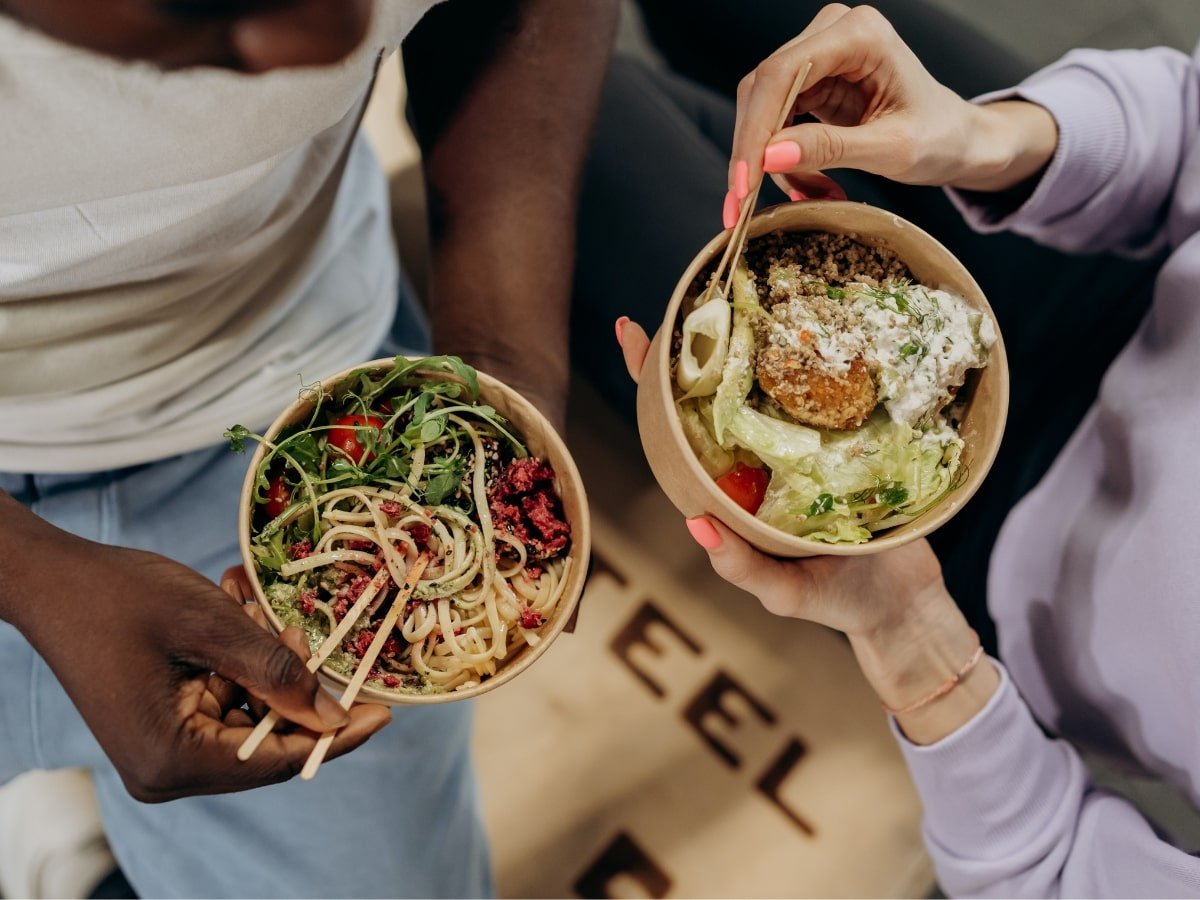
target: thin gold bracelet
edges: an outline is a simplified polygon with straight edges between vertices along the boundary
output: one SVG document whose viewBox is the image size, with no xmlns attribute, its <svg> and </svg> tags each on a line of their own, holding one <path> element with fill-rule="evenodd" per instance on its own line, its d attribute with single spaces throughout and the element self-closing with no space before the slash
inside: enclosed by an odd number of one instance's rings
<svg viewBox="0 0 1200 900">
<path fill-rule="evenodd" d="M 967 661 L 957 673 L 933 691 L 913 703 L 899 709 L 891 708 L 881 700 L 880 703 L 885 712 L 893 716 L 905 714 L 915 711 L 935 701 L 948 693 L 965 679 L 978 664 L 983 657 L 984 651 L 983 644 L 979 643 Z M 978 634 L 972 630 L 972 633 L 978 643 Z"/>
</svg>

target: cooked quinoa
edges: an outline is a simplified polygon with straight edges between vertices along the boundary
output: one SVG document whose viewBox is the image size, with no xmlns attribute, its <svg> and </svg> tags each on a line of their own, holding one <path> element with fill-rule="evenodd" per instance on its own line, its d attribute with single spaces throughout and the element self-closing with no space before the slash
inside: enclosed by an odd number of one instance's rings
<svg viewBox="0 0 1200 900">
<path fill-rule="evenodd" d="M 873 247 L 856 240 L 854 235 L 844 235 L 825 232 L 785 232 L 775 231 L 748 242 L 745 253 L 748 268 L 755 272 L 767 272 L 780 267 L 794 267 L 811 281 L 827 286 L 839 287 L 852 282 L 876 284 L 899 279 L 913 280 L 912 274 L 894 253 L 884 247 Z M 769 284 L 759 282 L 760 301 L 769 306 Z"/>
</svg>

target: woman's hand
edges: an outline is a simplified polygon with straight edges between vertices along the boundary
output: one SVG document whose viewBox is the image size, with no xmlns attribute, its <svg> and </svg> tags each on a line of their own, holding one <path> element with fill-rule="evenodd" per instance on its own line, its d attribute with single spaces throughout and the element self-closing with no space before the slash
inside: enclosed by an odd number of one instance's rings
<svg viewBox="0 0 1200 900">
<path fill-rule="evenodd" d="M 360 704 L 347 714 L 306 669 L 303 636 L 290 628 L 277 640 L 237 606 L 221 588 L 184 566 L 156 554 L 98 544 L 58 530 L 0 492 L 0 510 L 7 524 L 0 538 L 0 617 L 16 626 L 47 661 L 135 799 L 151 803 L 189 795 L 231 792 L 287 780 L 299 771 L 321 731 L 340 726 L 330 757 L 352 750 L 391 720 L 386 707 Z M 239 762 L 235 755 L 266 703 L 298 727 L 285 726 L 267 738 L 249 762 Z M 236 585 L 224 579 L 229 594 L 236 596 Z M 251 713 L 240 708 L 244 699 L 250 699 Z M 181 523 L 180 540 L 186 540 L 186 523 Z"/>
<path fill-rule="evenodd" d="M 858 557 L 820 556 L 796 560 L 781 560 L 760 553 L 718 521 L 701 516 L 686 523 L 691 535 L 707 552 L 714 571 L 730 583 L 756 596 L 767 610 L 777 615 L 806 619 L 846 633 L 865 676 L 887 708 L 902 709 L 923 698 L 955 676 L 978 647 L 978 641 L 945 588 L 939 562 L 925 539 L 886 552 Z M 901 727 L 914 743 L 932 743 L 957 729 L 982 708 L 999 683 L 995 669 L 985 661 L 947 695 L 910 713 L 896 716 Z M 630 376 L 637 381 L 650 343 L 642 327 L 623 317 L 616 322 L 616 332 Z"/>
<path fill-rule="evenodd" d="M 735 134 L 728 180 L 732 197 L 740 199 L 765 171 L 778 179 L 786 193 L 798 190 L 810 197 L 830 194 L 830 179 L 818 173 L 829 168 L 856 168 L 906 183 L 955 186 L 975 190 L 1004 190 L 1040 171 L 1054 154 L 1058 127 L 1045 108 L 1018 100 L 982 105 L 970 104 L 934 79 L 879 12 L 868 6 L 827 5 L 800 35 L 788 42 L 743 79 L 738 88 Z M 794 79 L 811 61 L 812 67 L 792 114 L 810 114 L 817 120 L 772 132 Z"/>
</svg>

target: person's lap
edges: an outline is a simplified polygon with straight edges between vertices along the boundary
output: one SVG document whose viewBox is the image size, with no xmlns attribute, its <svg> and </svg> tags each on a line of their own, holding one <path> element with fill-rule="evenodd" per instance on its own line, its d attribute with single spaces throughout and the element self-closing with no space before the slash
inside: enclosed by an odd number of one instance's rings
<svg viewBox="0 0 1200 900">
<path fill-rule="evenodd" d="M 1009 510 L 1041 478 L 1094 399 L 1103 373 L 1148 308 L 1157 263 L 1123 261 L 1110 256 L 1069 257 L 1014 235 L 982 236 L 972 232 L 939 189 L 894 184 L 869 175 L 844 170 L 833 173 L 850 198 L 890 209 L 918 224 L 950 248 L 979 282 L 998 316 L 1011 368 L 1011 403 L 1004 444 L 985 486 L 954 520 L 931 537 L 949 587 L 990 650 L 995 648 L 994 630 L 986 611 L 986 570 L 993 543 Z M 629 314 L 653 332 L 680 275 L 696 253 L 719 229 L 735 112 L 732 100 L 672 73 L 619 57 L 613 66 L 601 103 L 597 135 L 583 180 L 572 348 L 576 365 L 632 421 L 636 391 L 608 338 L 615 317 Z M 763 205 L 782 201 L 783 196 L 770 183 L 763 188 Z M 792 13 L 798 20 L 808 3 L 798 3 Z M 793 35 L 808 20 L 795 21 Z"/>
<path fill-rule="evenodd" d="M 155 806 L 133 801 L 52 673 L 14 628 L 0 624 L 0 785 L 24 770 L 84 767 L 93 770 L 103 822 L 116 856 L 135 889 L 143 896 L 480 896 L 491 893 L 489 864 L 470 761 L 470 711 L 468 703 L 397 710 L 393 723 L 353 753 L 324 765 L 312 783 L 292 782 L 238 794 L 183 799 Z M 163 553 L 216 579 L 227 566 L 237 564 L 236 509 L 248 458 L 218 447 L 130 469 L 82 476 L 25 476 L 0 473 L 0 486 L 60 527 L 95 540 Z M 393 337 L 410 346 L 422 339 L 419 323 L 398 318 Z M 36 586 L 31 586 L 29 603 L 37 603 Z"/>
</svg>

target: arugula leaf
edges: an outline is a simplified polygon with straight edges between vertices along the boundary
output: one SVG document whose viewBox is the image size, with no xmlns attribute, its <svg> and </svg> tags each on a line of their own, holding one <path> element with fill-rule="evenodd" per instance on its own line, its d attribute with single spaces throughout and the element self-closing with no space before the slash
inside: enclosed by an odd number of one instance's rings
<svg viewBox="0 0 1200 900">
<path fill-rule="evenodd" d="M 286 450 L 288 454 L 307 470 L 315 471 L 319 469 L 321 453 L 316 436 L 310 430 L 292 435 L 276 445 L 282 450 Z"/>
<path fill-rule="evenodd" d="M 345 481 L 351 485 L 365 482 L 369 479 L 357 465 L 344 456 L 339 455 L 329 459 L 327 470 L 332 477 L 337 477 L 339 481 Z"/>
<path fill-rule="evenodd" d="M 432 505 L 438 505 L 457 492 L 462 482 L 465 467 L 460 460 L 454 460 L 445 467 L 441 472 L 430 479 L 426 485 L 424 493 L 426 503 Z"/>
<path fill-rule="evenodd" d="M 412 411 L 412 424 L 416 424 L 424 420 L 429 408 L 431 401 L 435 395 L 431 390 L 424 390 L 418 397 Z"/>
<path fill-rule="evenodd" d="M 407 386 L 417 386 L 426 375 L 448 375 L 460 381 L 466 388 L 470 403 L 478 399 L 479 390 L 476 370 L 462 361 L 459 357 L 444 355 L 410 360 L 404 357 L 396 357 L 395 366 L 376 387 L 376 393 L 393 384 L 399 384 Z M 446 396 L 459 396 L 451 391 L 461 392 L 461 387 L 453 387 L 452 383 L 445 388 Z"/>
<path fill-rule="evenodd" d="M 288 561 L 288 554 L 284 544 L 283 531 L 277 531 L 266 541 L 259 540 L 252 544 L 251 550 L 260 566 L 269 570 L 278 572 L 282 565 Z"/>
<path fill-rule="evenodd" d="M 420 441 L 427 444 L 432 443 L 437 440 L 443 432 L 445 424 L 445 418 L 441 416 L 429 419 L 422 423 L 419 432 L 419 437 Z"/>
<path fill-rule="evenodd" d="M 244 444 L 245 440 L 252 437 L 252 433 L 244 426 L 236 424 L 223 433 L 223 437 L 229 441 L 230 448 L 233 452 L 240 453 L 245 453 L 245 448 Z"/>
</svg>

